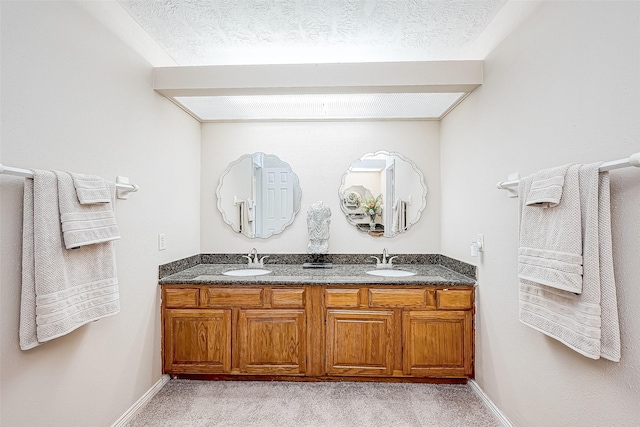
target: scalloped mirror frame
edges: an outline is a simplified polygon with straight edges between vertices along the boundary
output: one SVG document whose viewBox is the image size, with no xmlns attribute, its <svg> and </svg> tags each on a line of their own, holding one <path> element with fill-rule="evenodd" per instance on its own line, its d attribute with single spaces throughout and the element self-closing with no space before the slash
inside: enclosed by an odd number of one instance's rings
<svg viewBox="0 0 640 427">
<path fill-rule="evenodd" d="M 384 150 L 380 150 L 373 153 L 367 153 L 358 159 L 352 162 L 348 170 L 343 174 L 340 186 L 338 190 L 338 196 L 340 203 L 340 208 L 345 215 L 345 219 L 359 231 L 365 233 L 378 237 L 382 235 L 385 237 L 395 237 L 401 234 L 408 232 L 411 227 L 420 220 L 422 213 L 426 207 L 428 190 L 426 184 L 423 173 L 418 168 L 416 164 L 411 160 L 398 152 L 388 152 Z M 375 230 L 370 230 L 358 228 L 355 222 L 349 218 L 349 212 L 347 211 L 343 202 L 343 193 L 346 189 L 346 179 L 349 173 L 354 168 L 354 164 L 380 155 L 395 156 L 401 160 L 409 164 L 417 175 L 422 188 L 421 199 L 421 204 L 414 218 L 406 224 L 406 228 L 404 232 L 400 233 L 396 232 L 390 233 L 386 232 L 381 234 Z"/>
<path fill-rule="evenodd" d="M 267 238 L 282 233 L 287 227 L 293 223 L 299 211 L 301 206 L 302 190 L 299 183 L 299 179 L 296 173 L 292 169 L 290 165 L 275 155 L 261 152 L 254 152 L 256 153 L 242 155 L 240 158 L 230 163 L 220 177 L 216 191 L 217 207 L 222 216 L 223 220 L 235 233 L 251 239 L 258 238 Z M 293 210 L 290 220 L 283 224 L 280 229 L 265 235 L 257 236 L 250 236 L 237 230 L 234 224 L 227 215 L 222 204 L 222 189 L 224 181 L 234 166 L 238 165 L 244 160 L 248 158 L 252 159 L 256 155 L 262 155 L 274 158 L 283 164 L 289 171 L 293 178 L 294 189 Z M 294 191 L 297 187 L 297 192 Z"/>
</svg>

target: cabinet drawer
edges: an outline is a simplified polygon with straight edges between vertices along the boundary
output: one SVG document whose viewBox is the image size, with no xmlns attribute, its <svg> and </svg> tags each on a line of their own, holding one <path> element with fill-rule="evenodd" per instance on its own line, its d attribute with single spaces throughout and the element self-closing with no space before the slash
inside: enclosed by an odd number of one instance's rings
<svg viewBox="0 0 640 427">
<path fill-rule="evenodd" d="M 426 307 L 427 303 L 426 293 L 426 289 L 369 289 L 369 307 Z"/>
<path fill-rule="evenodd" d="M 325 303 L 327 307 L 343 307 L 350 308 L 359 306 L 359 301 L 360 289 L 325 289 Z"/>
<path fill-rule="evenodd" d="M 437 307 L 439 309 L 470 309 L 472 306 L 472 290 L 454 290 L 446 289 L 444 290 L 438 290 L 436 295 Z"/>
<path fill-rule="evenodd" d="M 303 289 L 271 289 L 271 306 L 275 308 L 288 307 L 303 308 L 304 304 L 305 290 Z"/>
<path fill-rule="evenodd" d="M 207 306 L 211 307 L 222 306 L 262 307 L 263 303 L 263 289 L 259 289 L 251 288 L 247 289 L 227 288 L 206 289 L 207 297 Z"/>
<path fill-rule="evenodd" d="M 199 303 L 199 289 L 187 289 L 183 288 L 175 289 L 166 288 L 164 291 L 165 305 L 170 308 L 191 308 L 198 307 Z"/>
</svg>

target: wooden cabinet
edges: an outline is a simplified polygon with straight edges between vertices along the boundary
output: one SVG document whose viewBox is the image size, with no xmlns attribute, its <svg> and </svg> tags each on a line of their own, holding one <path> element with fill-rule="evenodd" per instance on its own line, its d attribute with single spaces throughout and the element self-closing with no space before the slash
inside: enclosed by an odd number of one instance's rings
<svg viewBox="0 0 640 427">
<path fill-rule="evenodd" d="M 445 379 L 453 380 L 473 377 L 474 343 L 473 315 L 474 311 L 474 288 L 469 286 L 450 287 L 434 286 L 281 285 L 248 286 L 216 285 L 163 285 L 163 366 L 166 373 L 178 375 L 206 375 L 228 379 L 255 376 L 282 378 L 293 376 L 317 379 L 348 378 Z"/>
<path fill-rule="evenodd" d="M 231 310 L 167 309 L 164 313 L 164 368 L 165 372 L 184 373 L 227 373 L 231 371 Z"/>
<path fill-rule="evenodd" d="M 392 375 L 393 369 L 394 341 L 394 324 L 392 311 L 344 310 L 328 310 L 327 315 L 326 340 L 326 373 L 330 375 L 361 375 L 388 376 Z"/>
<path fill-rule="evenodd" d="M 470 287 L 452 289 L 433 286 L 395 286 L 391 287 L 375 286 L 359 287 L 327 286 L 324 291 L 326 312 L 326 374 L 338 376 L 380 376 L 446 378 L 467 378 L 473 375 L 473 352 L 474 346 L 473 313 L 474 290 Z"/>
<path fill-rule="evenodd" d="M 472 375 L 472 356 L 473 344 L 472 315 L 471 311 L 451 311 L 447 312 L 431 311 L 404 311 L 402 320 L 403 332 L 403 371 L 404 375 L 434 377 L 467 377 Z"/>
<path fill-rule="evenodd" d="M 303 375 L 307 372 L 309 335 L 307 317 L 313 312 L 307 308 L 309 296 L 306 287 L 242 286 L 165 286 L 163 288 L 163 360 L 164 372 L 174 374 L 208 374 Z"/>
<path fill-rule="evenodd" d="M 238 325 L 239 369 L 241 373 L 264 374 L 303 374 L 306 370 L 305 364 L 306 358 L 306 330 L 305 311 L 301 309 L 297 310 L 266 309 L 262 310 L 240 310 Z"/>
</svg>

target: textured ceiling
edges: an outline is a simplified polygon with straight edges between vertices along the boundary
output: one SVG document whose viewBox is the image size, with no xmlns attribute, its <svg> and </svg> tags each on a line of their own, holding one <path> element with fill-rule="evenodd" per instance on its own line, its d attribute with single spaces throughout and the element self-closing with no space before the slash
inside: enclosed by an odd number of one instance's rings
<svg viewBox="0 0 640 427">
<path fill-rule="evenodd" d="M 129 1 L 121 0 L 120 4 L 180 66 L 206 65 L 347 62 L 419 61 L 463 59 L 466 52 L 507 1 L 497 0 L 444 0 L 434 1 L 412 0 L 141 0 Z"/>
</svg>

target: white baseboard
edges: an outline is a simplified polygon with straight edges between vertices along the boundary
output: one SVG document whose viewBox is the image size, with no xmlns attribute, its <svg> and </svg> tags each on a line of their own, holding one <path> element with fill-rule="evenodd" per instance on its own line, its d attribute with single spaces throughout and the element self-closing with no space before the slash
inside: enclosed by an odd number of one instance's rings
<svg viewBox="0 0 640 427">
<path fill-rule="evenodd" d="M 471 379 L 467 381 L 472 391 L 474 391 L 498 421 L 505 427 L 513 427 L 513 424 L 509 420 L 498 408 L 484 392 L 480 387 L 475 380 Z"/>
<path fill-rule="evenodd" d="M 170 375 L 165 374 L 145 393 L 110 427 L 122 427 L 126 425 L 137 413 L 140 409 L 146 405 L 162 388 L 170 379 Z"/>
</svg>

